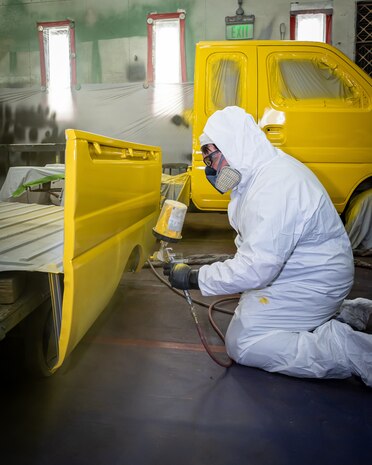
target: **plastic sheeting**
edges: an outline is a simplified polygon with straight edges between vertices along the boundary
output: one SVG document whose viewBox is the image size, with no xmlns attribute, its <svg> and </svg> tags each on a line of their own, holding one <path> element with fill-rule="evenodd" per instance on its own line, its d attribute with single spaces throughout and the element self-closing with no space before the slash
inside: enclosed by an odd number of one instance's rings
<svg viewBox="0 0 372 465">
<path fill-rule="evenodd" d="M 17 143 L 62 142 L 65 140 L 64 132 L 65 128 L 74 128 L 129 141 L 158 146 L 162 148 L 163 162 L 191 162 L 192 139 L 190 122 L 185 120 L 181 115 L 193 106 L 193 84 L 159 84 L 145 88 L 142 83 L 130 83 L 113 85 L 85 85 L 79 90 L 63 90 L 56 92 L 51 91 L 43 92 L 36 88 L 12 89 L 0 89 L 0 144 Z M 18 164 L 26 164 L 26 158 L 25 157 Z M 34 159 L 31 164 L 37 164 Z"/>
<path fill-rule="evenodd" d="M 8 172 L 6 179 L 0 191 L 0 201 L 7 201 L 14 200 L 28 203 L 28 195 L 23 195 L 27 188 L 47 183 L 53 183 L 53 181 L 64 180 L 65 174 L 65 169 L 64 165 L 54 165 L 56 166 L 36 167 L 25 167 L 21 166 L 17 167 L 11 167 Z M 31 200 L 35 203 L 45 203 L 45 198 L 43 202 L 39 199 L 34 197 Z M 39 196 L 49 199 L 49 194 L 43 196 Z"/>
<path fill-rule="evenodd" d="M 239 66 L 239 62 L 229 59 L 224 59 L 215 62 L 212 69 L 212 76 L 214 77 L 211 83 L 213 87 L 211 90 L 211 96 L 213 107 L 216 109 L 222 109 L 228 106 L 236 105 L 239 106 L 241 98 L 240 97 L 240 79 L 241 67 Z"/>
<path fill-rule="evenodd" d="M 351 201 L 345 217 L 345 228 L 349 236 L 353 250 L 363 255 L 372 255 L 372 188 L 358 195 Z"/>
<path fill-rule="evenodd" d="M 189 205 L 190 197 L 190 172 L 186 172 L 177 175 L 171 176 L 173 175 L 162 174 L 161 185 L 161 204 L 163 204 L 166 199 L 176 200 L 185 204 L 185 205 Z"/>
<path fill-rule="evenodd" d="M 327 63 L 324 59 L 310 54 L 306 59 L 303 54 L 290 54 L 292 55 L 274 57 L 270 59 L 271 92 L 276 102 L 282 104 L 290 105 L 301 99 L 302 105 L 307 102 L 313 105 L 318 104 L 325 106 L 345 106 L 363 107 L 363 102 L 362 95 L 363 91 L 357 84 L 344 77 L 342 71 L 338 70 L 337 66 L 331 63 Z"/>
</svg>

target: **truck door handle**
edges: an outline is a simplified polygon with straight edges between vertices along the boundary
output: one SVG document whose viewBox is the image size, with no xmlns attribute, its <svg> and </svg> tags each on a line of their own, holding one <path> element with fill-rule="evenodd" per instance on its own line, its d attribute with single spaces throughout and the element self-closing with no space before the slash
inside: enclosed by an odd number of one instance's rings
<svg viewBox="0 0 372 465">
<path fill-rule="evenodd" d="M 269 125 L 264 127 L 264 131 L 268 139 L 274 144 L 283 144 L 285 141 L 285 136 L 284 129 L 282 125 Z"/>
</svg>

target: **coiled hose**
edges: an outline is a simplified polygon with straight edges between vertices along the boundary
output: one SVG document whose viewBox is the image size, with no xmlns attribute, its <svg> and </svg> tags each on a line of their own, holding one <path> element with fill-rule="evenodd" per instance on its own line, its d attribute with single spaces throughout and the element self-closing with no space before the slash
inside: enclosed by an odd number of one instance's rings
<svg viewBox="0 0 372 465">
<path fill-rule="evenodd" d="M 238 296 L 230 296 L 232 297 L 223 298 L 215 301 L 209 305 L 202 301 L 193 298 L 193 302 L 203 307 L 208 308 L 208 318 L 212 327 L 221 340 L 225 343 L 225 338 L 222 332 L 218 327 L 213 318 L 213 311 L 233 315 L 233 311 L 219 307 L 217 306 L 223 303 L 240 300 Z M 233 360 L 228 357 L 228 361 L 226 362 L 219 360 L 213 353 L 208 343 L 204 332 L 198 321 L 195 311 L 191 310 L 192 315 L 201 341 L 209 356 L 219 365 L 225 368 L 231 367 Z M 164 284 L 179 296 L 185 298 L 184 294 L 179 290 L 172 287 L 167 280 L 164 279 L 156 270 L 150 260 L 146 260 L 155 276 Z"/>
</svg>

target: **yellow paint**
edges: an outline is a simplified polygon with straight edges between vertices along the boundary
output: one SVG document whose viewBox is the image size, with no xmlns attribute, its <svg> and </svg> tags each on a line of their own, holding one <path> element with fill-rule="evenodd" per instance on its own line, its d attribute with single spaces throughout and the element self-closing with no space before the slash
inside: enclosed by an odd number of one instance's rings
<svg viewBox="0 0 372 465">
<path fill-rule="evenodd" d="M 268 138 L 274 145 L 303 162 L 316 174 L 327 190 L 337 210 L 341 213 L 353 193 L 360 183 L 372 176 L 372 79 L 336 48 L 322 43 L 283 41 L 226 41 L 222 42 L 202 42 L 197 44 L 195 69 L 193 129 L 193 156 L 191 174 L 191 193 L 194 204 L 201 210 L 226 210 L 229 199 L 229 194 L 220 195 L 205 179 L 203 162 L 199 144 L 199 137 L 209 116 L 215 111 L 228 105 L 237 105 L 242 107 L 254 117 Z M 325 96 L 306 95 L 298 97 L 292 85 L 288 87 L 283 79 L 283 66 L 311 66 L 321 74 L 330 76 L 329 82 L 339 83 L 339 95 Z M 286 79 L 290 82 L 291 74 L 287 72 Z M 311 77 L 308 82 L 311 89 Z M 332 89 L 337 93 L 337 86 Z"/>
<path fill-rule="evenodd" d="M 366 202 L 371 195 L 372 197 L 372 189 L 368 189 L 370 190 L 367 190 L 355 197 L 353 199 L 350 203 L 350 207 L 345 218 L 346 225 L 354 223 L 360 214 L 365 202 Z"/>
<path fill-rule="evenodd" d="M 174 200 L 166 199 L 164 203 L 160 214 L 157 223 L 154 228 L 154 232 L 160 235 L 162 239 L 167 240 L 179 240 L 182 238 L 181 233 L 183 225 L 187 210 L 187 206 L 180 202 Z"/>
<path fill-rule="evenodd" d="M 268 304 L 269 302 L 269 300 L 265 297 L 261 297 L 259 300 L 260 303 L 263 304 Z"/>
<path fill-rule="evenodd" d="M 148 146 L 116 140 L 76 130 L 67 130 L 66 160 L 64 238 L 64 286 L 61 333 L 59 343 L 59 360 L 55 368 L 59 367 L 70 351 L 74 348 L 109 302 L 119 283 L 128 260 L 134 250 L 138 257 L 137 270 L 141 267 L 153 249 L 155 240 L 152 233 L 152 228 L 155 224 L 159 213 L 161 169 L 161 152 L 159 147 Z"/>
</svg>

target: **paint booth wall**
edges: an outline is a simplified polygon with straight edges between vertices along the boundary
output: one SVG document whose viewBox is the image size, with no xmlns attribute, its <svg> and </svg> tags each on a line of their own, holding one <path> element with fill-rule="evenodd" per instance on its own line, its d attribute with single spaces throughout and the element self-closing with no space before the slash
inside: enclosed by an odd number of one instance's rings
<svg viewBox="0 0 372 465">
<path fill-rule="evenodd" d="M 71 127 L 98 133 L 108 136 L 161 146 L 163 150 L 163 162 L 185 162 L 191 160 L 191 127 L 187 119 L 180 118 L 192 105 L 195 44 L 202 40 L 223 40 L 225 36 L 225 16 L 234 15 L 238 5 L 237 0 L 0 0 L 0 143 L 58 142 L 64 140 L 64 129 Z M 146 79 L 147 45 L 147 32 L 146 17 L 149 12 L 176 12 L 178 8 L 186 11 L 186 58 L 188 83 L 177 85 L 160 85 L 144 88 L 143 83 Z M 36 22 L 57 21 L 68 19 L 75 21 L 77 79 L 78 87 L 67 93 L 54 95 L 40 90 L 40 61 Z M 244 1 L 242 5 L 246 14 L 254 14 L 256 19 L 254 35 L 256 39 L 280 39 L 280 23 L 286 24 L 285 38 L 289 39 L 289 16 L 290 2 L 286 0 Z M 353 58 L 355 0 L 334 0 L 333 33 L 333 43 L 349 56 Z"/>
<path fill-rule="evenodd" d="M 237 7 L 237 0 L 104 0 L 0 0 L 0 86 L 31 86 L 40 84 L 40 72 L 38 39 L 36 22 L 71 19 L 75 21 L 77 61 L 77 80 L 79 84 L 92 83 L 115 83 L 144 81 L 146 77 L 147 39 L 146 17 L 149 12 L 173 12 L 180 8 L 186 10 L 186 53 L 188 81 L 193 81 L 193 69 L 195 43 L 201 40 L 222 40 L 225 34 L 224 19 L 226 15 L 234 15 Z M 281 23 L 286 23 L 286 38 L 289 39 L 289 16 L 290 2 L 286 0 L 244 1 L 243 6 L 246 14 L 254 14 L 256 18 L 255 27 L 255 39 L 280 39 L 279 27 Z M 333 43 L 352 59 L 354 51 L 354 30 L 355 0 L 334 0 L 333 33 Z M 320 2 L 306 1 L 307 4 Z"/>
</svg>

